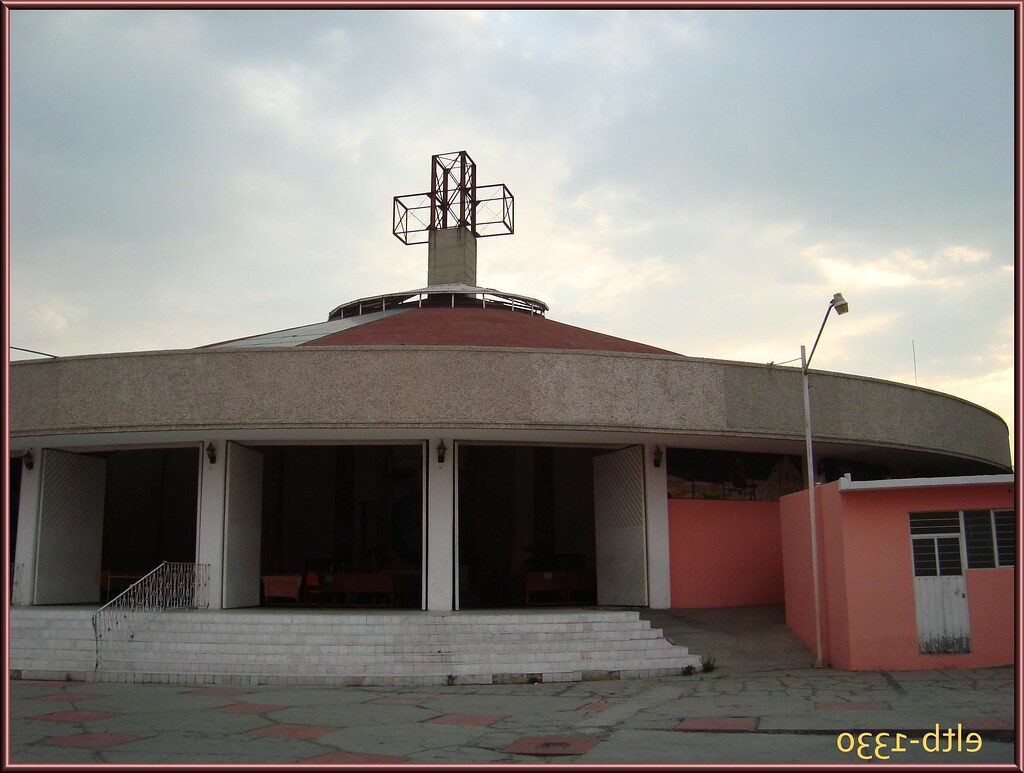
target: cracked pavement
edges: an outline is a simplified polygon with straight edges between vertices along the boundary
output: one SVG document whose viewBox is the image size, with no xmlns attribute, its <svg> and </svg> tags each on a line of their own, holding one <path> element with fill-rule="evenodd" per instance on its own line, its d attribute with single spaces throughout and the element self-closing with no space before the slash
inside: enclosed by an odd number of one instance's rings
<svg viewBox="0 0 1024 773">
<path fill-rule="evenodd" d="M 846 672 L 809 667 L 806 650 L 780 627 L 777 611 L 750 613 L 736 636 L 727 633 L 744 611 L 691 611 L 656 614 L 674 616 L 664 628 L 670 637 L 694 629 L 690 639 L 715 648 L 717 668 L 709 673 L 654 679 L 594 681 L 571 683 L 410 687 L 197 686 L 193 685 L 10 681 L 10 763 L 290 763 L 355 764 L 438 763 L 854 763 L 857 757 L 836 747 L 841 732 L 905 732 L 911 739 L 939 726 L 979 731 L 983 745 L 978 752 L 926 752 L 919 744 L 891 757 L 891 763 L 1011 763 L 1013 759 L 1014 668 L 912 672 Z"/>
</svg>

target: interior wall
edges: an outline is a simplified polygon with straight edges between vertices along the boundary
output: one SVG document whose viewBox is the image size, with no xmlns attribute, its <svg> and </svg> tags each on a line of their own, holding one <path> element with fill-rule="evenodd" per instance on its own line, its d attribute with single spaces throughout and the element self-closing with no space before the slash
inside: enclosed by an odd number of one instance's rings
<svg viewBox="0 0 1024 773">
<path fill-rule="evenodd" d="M 287 449 L 283 459 L 280 519 L 284 525 L 280 538 L 280 572 L 301 572 L 305 570 L 306 560 L 329 558 L 335 542 L 336 485 L 335 480 L 335 449 L 330 447 L 296 446 Z"/>
<path fill-rule="evenodd" d="M 343 572 L 368 572 L 382 569 L 418 570 L 422 561 L 422 467 L 420 446 L 264 446 L 264 472 L 262 574 L 301 573 L 313 569 Z"/>
<path fill-rule="evenodd" d="M 523 572 L 532 569 L 594 569 L 594 536 L 592 454 L 589 450 L 554 447 L 500 446 L 464 446 L 460 446 L 459 495 L 459 538 L 460 606 L 466 608 L 478 605 L 514 606 L 523 603 L 520 588 Z M 578 565 L 571 557 L 578 556 Z"/>
<path fill-rule="evenodd" d="M 586 564 L 580 568 L 594 570 L 595 531 L 592 456 L 589 452 L 582 453 L 577 449 L 555 448 L 553 456 L 555 485 L 554 490 L 553 529 L 554 543 L 560 553 L 584 556 Z"/>
<path fill-rule="evenodd" d="M 679 499 L 669 499 L 670 582 L 672 608 L 700 608 L 782 604 L 784 600 L 783 565 L 779 502 Z"/>
<path fill-rule="evenodd" d="M 147 573 L 163 561 L 191 562 L 195 560 L 198 490 L 199 450 L 192 448 L 148 449 L 110 452 L 107 459 L 102 568 L 117 573 Z"/>
</svg>

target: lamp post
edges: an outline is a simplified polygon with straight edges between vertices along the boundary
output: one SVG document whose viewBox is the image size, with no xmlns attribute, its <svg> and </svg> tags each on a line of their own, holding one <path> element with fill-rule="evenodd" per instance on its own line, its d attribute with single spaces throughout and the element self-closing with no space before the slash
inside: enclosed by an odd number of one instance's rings
<svg viewBox="0 0 1024 773">
<path fill-rule="evenodd" d="M 849 304 L 838 291 L 830 301 L 809 356 L 806 355 L 806 347 L 800 346 L 802 372 L 807 470 L 810 526 L 810 535 L 816 644 L 816 652 L 815 667 L 822 667 L 822 642 L 820 612 L 820 597 L 818 567 L 818 550 L 816 533 L 815 490 L 815 477 L 812 444 L 808 369 L 830 313 L 834 309 L 839 316 L 849 311 Z"/>
</svg>

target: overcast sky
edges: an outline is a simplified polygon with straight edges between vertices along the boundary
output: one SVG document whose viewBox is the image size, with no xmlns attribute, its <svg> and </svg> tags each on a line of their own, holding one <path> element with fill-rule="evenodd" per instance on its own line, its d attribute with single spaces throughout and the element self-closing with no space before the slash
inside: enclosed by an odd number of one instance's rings
<svg viewBox="0 0 1024 773">
<path fill-rule="evenodd" d="M 832 292 L 844 292 L 852 313 L 830 320 L 813 364 L 819 368 L 915 383 L 912 341 L 917 345 L 917 384 L 967 398 L 1013 420 L 1013 11 L 421 11 L 12 11 L 11 15 L 11 344 L 58 354 L 185 348 L 322 320 L 340 302 L 374 293 L 419 287 L 426 283 L 426 246 L 406 247 L 391 235 L 391 196 L 426 190 L 431 153 L 467 149 L 477 162 L 480 183 L 505 182 L 516 196 L 516 235 L 480 242 L 478 284 L 542 298 L 553 319 L 692 355 L 763 362 L 791 360 L 812 341 Z"/>
</svg>

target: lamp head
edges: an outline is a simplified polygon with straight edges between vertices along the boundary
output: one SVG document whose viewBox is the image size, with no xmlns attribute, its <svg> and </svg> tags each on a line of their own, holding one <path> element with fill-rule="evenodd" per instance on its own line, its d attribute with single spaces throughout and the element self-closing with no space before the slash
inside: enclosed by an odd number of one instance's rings
<svg viewBox="0 0 1024 773">
<path fill-rule="evenodd" d="M 847 313 L 849 310 L 849 305 L 848 301 L 844 299 L 842 293 L 838 292 L 834 294 L 834 296 L 830 304 L 835 310 L 837 314 L 841 315 Z"/>
</svg>

